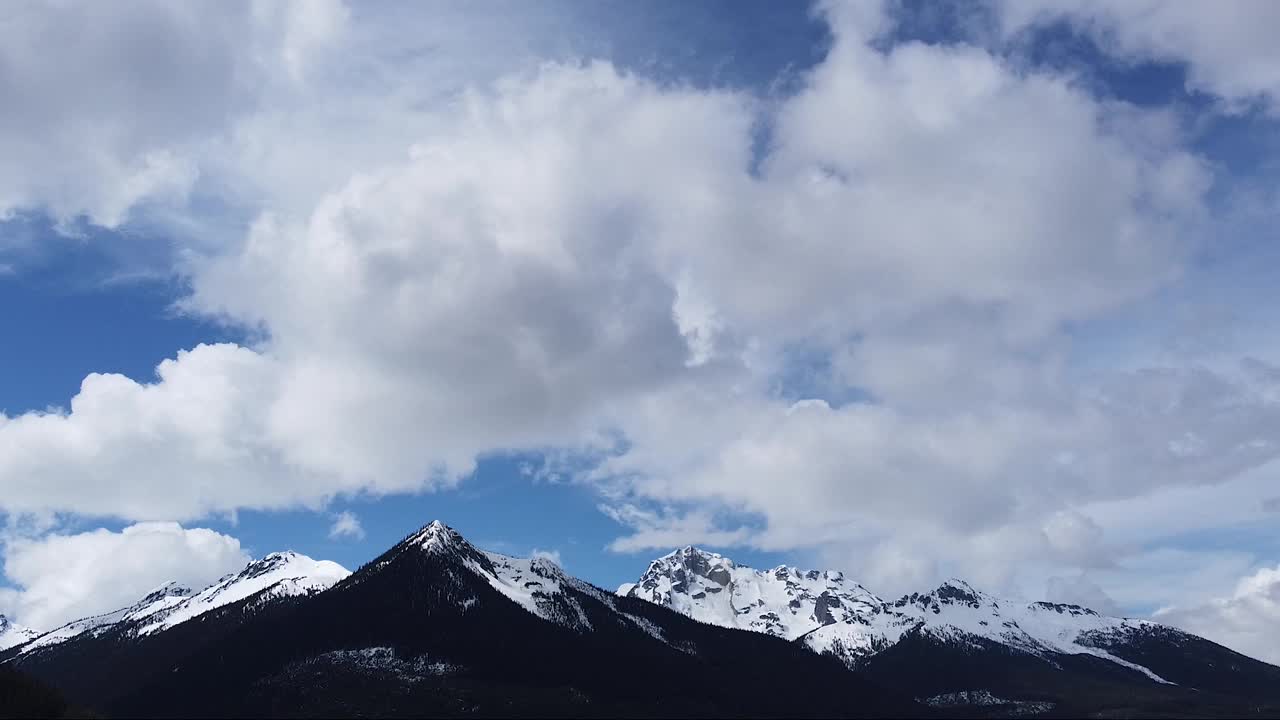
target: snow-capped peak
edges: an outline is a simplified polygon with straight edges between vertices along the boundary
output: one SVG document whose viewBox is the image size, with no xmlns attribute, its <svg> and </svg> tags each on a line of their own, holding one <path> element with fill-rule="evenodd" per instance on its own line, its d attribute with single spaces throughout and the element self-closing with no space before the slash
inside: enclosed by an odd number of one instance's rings
<svg viewBox="0 0 1280 720">
<path fill-rule="evenodd" d="M 126 626 L 138 634 L 150 634 L 162 631 L 222 606 L 261 594 L 263 599 L 312 593 L 326 589 L 351 574 L 345 568 L 331 561 L 317 561 L 293 551 L 273 552 L 260 559 L 249 562 L 240 572 L 227 575 L 198 593 L 176 582 L 167 582 L 149 592 L 134 604 L 112 612 L 80 619 L 38 636 L 21 651 L 27 653 L 64 642 L 87 632 L 101 634 L 115 626 Z"/>
<path fill-rule="evenodd" d="M 439 589 L 439 597 L 450 598 L 464 613 L 479 600 L 472 586 L 464 581 L 459 569 L 471 574 L 511 601 L 538 617 L 581 630 L 590 627 L 586 614 L 568 589 L 613 600 L 609 595 L 569 576 L 553 561 L 544 557 L 518 558 L 480 550 L 473 546 L 457 531 L 437 520 L 412 533 L 373 563 L 361 569 L 351 582 L 355 584 L 362 583 L 371 576 L 398 567 L 408 567 L 410 572 L 421 572 L 418 562 L 426 555 L 433 564 L 439 563 L 447 567 L 432 576 L 433 582 L 453 584 Z M 401 565 L 407 558 L 410 562 L 407 566 Z"/>
<path fill-rule="evenodd" d="M 720 586 L 727 584 L 731 578 L 731 571 L 735 566 L 733 561 L 721 555 L 691 546 L 687 546 L 660 558 L 651 563 L 644 577 L 662 575 L 683 578 L 687 575 L 705 579 Z"/>
<path fill-rule="evenodd" d="M 990 608 L 999 611 L 1000 601 L 974 588 L 965 581 L 952 577 L 930 592 L 922 595 L 915 593 L 905 596 L 894 603 L 894 607 L 901 608 L 910 605 L 938 614 L 942 608 L 949 606 L 963 606 L 972 609 Z"/>
<path fill-rule="evenodd" d="M 946 580 L 939 585 L 934 592 L 936 594 L 956 594 L 967 595 L 975 600 L 983 594 L 968 583 L 958 578 L 953 577 Z"/>
<path fill-rule="evenodd" d="M 804 571 L 783 565 L 764 572 L 735 564 L 732 560 L 719 554 L 692 547 L 686 547 L 655 560 L 637 583 L 621 586 L 620 594 L 638 597 L 669 607 L 704 622 L 762 632 L 793 640 L 831 622 L 844 621 L 873 611 L 883 603 L 863 587 L 847 580 L 839 572 Z"/>
<path fill-rule="evenodd" d="M 442 552 L 468 545 L 460 533 L 438 520 L 434 520 L 406 540 L 406 544 L 415 545 L 428 552 Z"/>
<path fill-rule="evenodd" d="M 678 561 L 684 563 L 715 562 L 726 563 L 732 567 L 733 561 L 717 553 L 701 549 L 694 546 L 688 545 L 665 555 L 656 562 L 669 561 Z"/>
<path fill-rule="evenodd" d="M 325 560 L 319 561 L 292 551 L 273 553 L 249 563 L 238 573 L 225 576 L 213 585 L 165 609 L 150 614 L 149 621 L 138 630 L 139 634 L 148 634 L 164 630 L 220 607 L 261 594 L 263 599 L 308 594 L 325 590 L 350 575 L 349 571 L 337 563 Z"/>
<path fill-rule="evenodd" d="M 249 567 L 268 569 L 282 566 L 294 561 L 302 556 L 294 551 L 282 551 L 270 553 L 259 560 L 251 562 Z"/>
<path fill-rule="evenodd" d="M 26 643 L 39 636 L 38 632 L 14 623 L 5 616 L 0 614 L 0 651 Z"/>
<path fill-rule="evenodd" d="M 655 560 L 637 583 L 620 586 L 619 594 L 643 598 L 708 623 L 751 630 L 800 641 L 817 652 L 835 654 L 851 666 L 895 644 L 909 632 L 918 631 L 947 642 L 966 642 L 977 637 L 1043 658 L 1056 654 L 1091 654 L 1160 679 L 1151 672 L 1103 651 L 1100 638 L 1123 636 L 1150 623 L 1108 617 L 1078 606 L 1002 601 L 980 591 L 961 579 L 952 578 L 926 594 L 914 593 L 888 603 L 838 572 L 795 569 L 786 565 L 763 571 L 739 565 L 720 555 L 687 547 Z"/>
</svg>

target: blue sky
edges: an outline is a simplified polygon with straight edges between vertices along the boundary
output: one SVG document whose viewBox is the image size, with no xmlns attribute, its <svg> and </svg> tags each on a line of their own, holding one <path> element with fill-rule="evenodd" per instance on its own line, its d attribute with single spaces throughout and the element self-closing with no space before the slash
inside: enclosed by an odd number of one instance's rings
<svg viewBox="0 0 1280 720">
<path fill-rule="evenodd" d="M 1190 6 L 1159 2 L 1141 19 L 1120 4 L 718 2 L 352 5 L 330 0 L 263 16 L 231 2 L 152 13 L 33 5 L 9 51 L 19 112 L 0 120 L 0 147 L 20 170 L 0 173 L 0 422 L 0 510 L 7 515 L 0 611 L 42 625 L 149 588 L 145 551 L 190 558 L 193 577 L 220 573 L 249 556 L 287 548 L 355 567 L 428 520 L 443 519 L 483 547 L 519 555 L 555 552 L 568 570 L 608 588 L 635 578 L 654 556 L 693 542 L 762 568 L 784 563 L 842 568 L 888 596 L 959 574 L 997 593 L 1038 598 L 1071 586 L 1112 611 L 1151 614 L 1225 640 L 1244 621 L 1260 639 L 1280 634 L 1280 614 L 1255 591 L 1280 560 L 1274 538 L 1280 373 L 1273 304 L 1280 57 L 1255 29 L 1268 24 L 1266 4 L 1233 3 L 1228 23 L 1207 24 Z M 116 590 L 44 570 L 71 537 L 101 550 Z M 90 33 L 62 63 L 40 60 L 39 44 Z M 156 522 L 155 544 L 129 551 L 125 528 Z M 363 531 L 332 536 L 338 514 L 353 513 Z M 133 553 L 138 562 L 117 568 L 105 558 Z"/>
</svg>

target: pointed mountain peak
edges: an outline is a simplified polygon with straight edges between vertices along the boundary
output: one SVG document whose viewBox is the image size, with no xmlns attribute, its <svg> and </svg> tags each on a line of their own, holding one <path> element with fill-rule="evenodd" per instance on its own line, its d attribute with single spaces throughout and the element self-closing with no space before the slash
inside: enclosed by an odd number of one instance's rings
<svg viewBox="0 0 1280 720">
<path fill-rule="evenodd" d="M 734 562 L 730 559 L 717 553 L 701 549 L 691 545 L 687 545 L 658 559 L 655 564 L 676 565 L 681 565 L 697 573 L 698 568 L 719 565 L 730 567 L 735 567 Z"/>
<path fill-rule="evenodd" d="M 265 561 L 273 561 L 278 562 L 282 561 L 286 562 L 294 558 L 299 557 L 299 553 L 291 550 L 268 553 L 263 559 Z"/>
<path fill-rule="evenodd" d="M 301 558 L 307 557 L 291 550 L 270 553 L 256 562 L 256 564 L 267 567 L 279 567 L 287 565 Z"/>
<path fill-rule="evenodd" d="M 312 559 L 293 551 L 284 551 L 282 552 L 273 552 L 259 559 L 253 560 L 238 574 L 230 577 L 238 577 L 242 579 L 252 578 L 275 572 L 302 561 L 308 564 L 315 563 Z"/>
<path fill-rule="evenodd" d="M 732 560 L 721 555 L 689 545 L 674 551 L 652 562 L 642 578 L 642 582 L 646 579 L 652 580 L 658 577 L 670 577 L 680 586 L 684 586 L 690 576 L 707 579 L 721 586 L 727 585 L 730 580 L 732 571 L 736 566 Z"/>
<path fill-rule="evenodd" d="M 961 604 L 976 607 L 983 605 L 996 605 L 994 598 L 976 589 L 964 580 L 954 577 L 945 581 L 929 594 L 941 604 Z"/>
<path fill-rule="evenodd" d="M 473 564 L 485 570 L 491 570 L 491 563 L 486 554 L 473 546 L 457 531 L 440 521 L 436 520 L 420 527 L 370 562 L 361 567 L 353 576 L 352 583 L 360 584 L 370 577 L 392 569 L 407 567 L 402 564 L 408 562 L 407 570 L 415 572 L 416 562 L 426 556 L 437 562 Z"/>
<path fill-rule="evenodd" d="M 406 540 L 406 544 L 415 545 L 428 552 L 443 552 L 468 547 L 469 545 L 460 533 L 438 520 L 434 520 Z"/>
</svg>

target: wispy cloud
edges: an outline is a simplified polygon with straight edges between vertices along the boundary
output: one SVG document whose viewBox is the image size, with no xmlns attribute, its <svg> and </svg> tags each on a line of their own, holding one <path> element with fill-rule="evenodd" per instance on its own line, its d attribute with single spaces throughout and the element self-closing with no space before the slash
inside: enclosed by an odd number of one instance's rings
<svg viewBox="0 0 1280 720">
<path fill-rule="evenodd" d="M 350 511 L 343 511 L 333 516 L 333 522 L 330 528 L 329 535 L 330 539 L 346 539 L 363 540 L 366 534 L 358 517 Z"/>
</svg>

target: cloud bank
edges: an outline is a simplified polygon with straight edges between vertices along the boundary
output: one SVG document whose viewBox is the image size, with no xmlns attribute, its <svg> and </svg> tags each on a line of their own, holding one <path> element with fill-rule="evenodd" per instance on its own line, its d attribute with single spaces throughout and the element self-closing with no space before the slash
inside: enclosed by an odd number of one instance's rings
<svg viewBox="0 0 1280 720">
<path fill-rule="evenodd" d="M 53 533 L 39 538 L 9 538 L 5 543 L 4 574 L 19 587 L 0 590 L 0 611 L 25 625 L 45 632 L 75 619 L 128 606 L 152 590 L 171 580 L 200 590 L 226 573 L 240 570 L 250 560 L 236 539 L 204 528 L 184 528 L 175 523 L 138 523 L 114 532 L 102 529 L 74 534 Z"/>
<path fill-rule="evenodd" d="M 1262 568 L 1255 573 L 1240 580 L 1232 594 L 1198 606 L 1183 608 L 1168 608 L 1156 613 L 1156 620 L 1176 625 L 1215 640 L 1241 652 L 1274 664 L 1280 664 L 1280 592 L 1280 566 L 1273 568 Z"/>
<path fill-rule="evenodd" d="M 614 547 L 641 551 L 691 541 L 814 550 L 885 589 L 955 571 L 1004 588 L 1029 567 L 1059 595 L 1107 597 L 1086 578 L 1140 552 L 1115 538 L 1118 525 L 1092 509 L 1163 493 L 1226 484 L 1275 460 L 1280 372 L 1264 358 L 1094 367 L 1079 363 L 1080 329 L 1172 286 L 1191 268 L 1217 223 L 1209 197 L 1223 182 L 1211 161 L 1193 151 L 1177 114 L 1096 97 L 1073 77 L 970 44 L 883 43 L 894 17 L 869 5 L 823 5 L 833 40 L 829 53 L 784 96 L 656 81 L 603 60 L 486 66 L 477 81 L 412 88 L 388 79 L 390 29 L 340 5 L 217 5 L 120 16 L 79 55 L 12 75 L 32 87 L 71 81 L 71 66 L 101 72 L 102 138 L 84 134 L 60 100 L 27 90 L 32 124 L 61 159 L 36 181 L 0 175 L 0 211 L 27 206 L 112 227 L 139 213 L 158 213 L 176 227 L 204 226 L 199 199 L 217 198 L 239 219 L 181 248 L 178 272 L 191 289 L 182 310 L 252 330 L 258 342 L 186 348 L 160 364 L 155 378 L 90 375 L 65 409 L 0 418 L 0 509 L 10 513 L 67 512 L 137 521 L 192 520 L 238 509 L 323 508 L 333 497 L 446 489 L 464 480 L 484 454 L 541 450 L 585 460 L 570 477 L 599 491 L 604 510 L 630 530 Z M 1246 28 L 1209 23 L 1181 4 L 1154 3 L 1142 24 L 1121 9 L 1082 4 L 1008 8 L 1001 15 L 1008 36 L 1059 18 L 1079 25 L 1119 56 L 1187 61 L 1193 87 L 1219 97 L 1230 111 L 1275 91 L 1268 52 Z M 142 74 L 93 59 L 127 43 L 139 49 L 118 61 L 152 65 L 150 52 L 178 60 Z M 75 28 L 42 9 L 22 16 L 32 38 Z M 352 116 L 337 108 L 350 92 L 380 112 Z M 361 60 L 335 79 L 324 73 L 346 49 Z M 174 88 L 212 87 L 191 104 L 171 103 Z M 1227 72 L 1247 55 L 1249 73 Z M 359 534 L 340 520 L 335 536 Z M 0 129 L 0 149 L 18 134 Z M 233 51 L 247 36 L 255 52 Z"/>
</svg>

